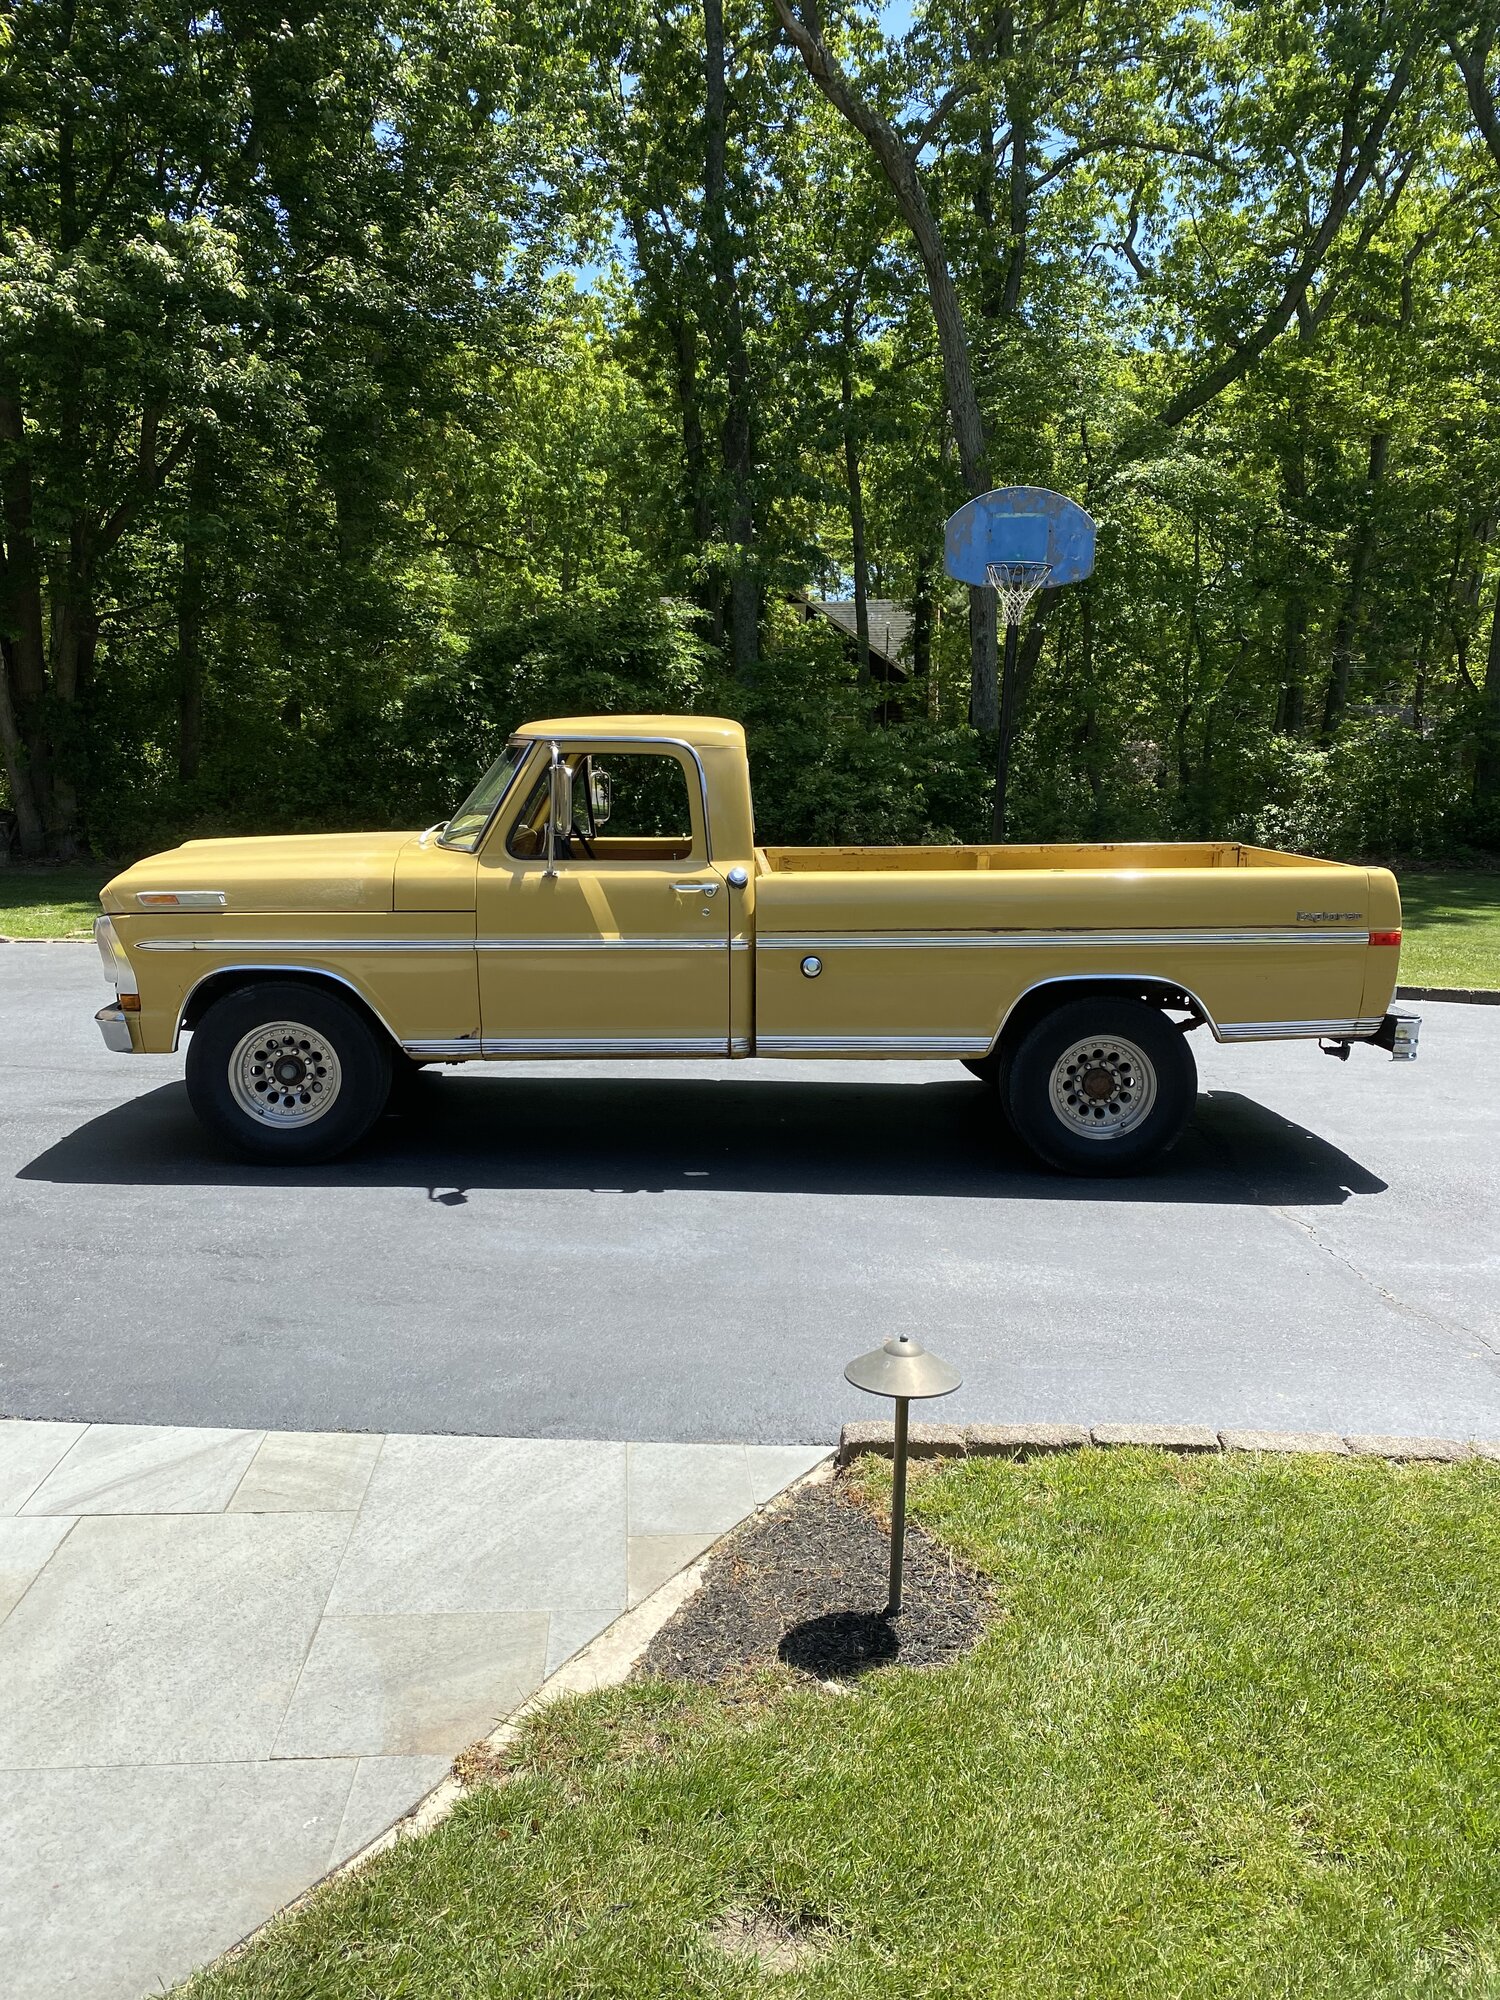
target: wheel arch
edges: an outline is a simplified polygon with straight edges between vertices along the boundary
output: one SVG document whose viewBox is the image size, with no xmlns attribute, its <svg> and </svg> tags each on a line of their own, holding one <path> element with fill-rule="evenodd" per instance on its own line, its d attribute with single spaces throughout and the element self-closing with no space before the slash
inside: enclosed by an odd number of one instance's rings
<svg viewBox="0 0 1500 2000">
<path fill-rule="evenodd" d="M 192 1030 L 216 1001 L 229 993 L 257 984 L 292 981 L 328 992 L 353 1004 L 396 1052 L 402 1048 L 390 1025 L 368 998 L 347 976 L 303 965 L 281 964 L 269 965 L 262 961 L 218 967 L 202 976 L 190 989 L 182 1003 L 172 1041 L 173 1052 L 178 1048 L 182 1034 Z"/>
<path fill-rule="evenodd" d="M 990 1052 L 1003 1054 L 1014 1048 L 1038 1021 L 1060 1006 L 1082 998 L 1138 998 L 1165 1012 L 1172 1008 L 1188 1012 L 1196 1022 L 1207 1025 L 1218 1040 L 1217 1026 L 1207 1007 L 1191 989 L 1159 974 L 1114 973 L 1079 975 L 1058 975 L 1036 982 L 1017 997 L 1003 1017 Z"/>
</svg>

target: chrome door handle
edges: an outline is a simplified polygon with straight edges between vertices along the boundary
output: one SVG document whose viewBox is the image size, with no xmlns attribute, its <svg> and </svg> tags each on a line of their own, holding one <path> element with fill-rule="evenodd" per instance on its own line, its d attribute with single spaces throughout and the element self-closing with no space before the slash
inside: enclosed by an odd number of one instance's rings
<svg viewBox="0 0 1500 2000">
<path fill-rule="evenodd" d="M 716 880 L 706 882 L 678 882 L 671 885 L 674 891 L 679 894 L 700 894 L 706 897 L 711 897 L 718 893 L 719 884 Z"/>
</svg>

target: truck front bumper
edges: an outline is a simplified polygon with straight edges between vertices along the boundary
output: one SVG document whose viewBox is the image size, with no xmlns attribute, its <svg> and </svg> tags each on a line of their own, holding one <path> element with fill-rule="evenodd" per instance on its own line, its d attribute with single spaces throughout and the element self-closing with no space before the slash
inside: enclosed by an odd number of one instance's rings
<svg viewBox="0 0 1500 2000">
<path fill-rule="evenodd" d="M 107 1048 L 114 1052 L 125 1053 L 135 1053 L 135 1047 L 130 1018 L 117 1003 L 101 1008 L 96 1014 L 95 1019 Z"/>
</svg>

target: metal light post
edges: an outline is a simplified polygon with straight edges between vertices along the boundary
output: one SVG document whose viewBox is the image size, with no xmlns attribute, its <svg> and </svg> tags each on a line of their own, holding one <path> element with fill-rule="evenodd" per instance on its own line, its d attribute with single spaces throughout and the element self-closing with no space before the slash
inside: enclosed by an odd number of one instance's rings
<svg viewBox="0 0 1500 2000">
<path fill-rule="evenodd" d="M 891 1550 L 887 1617 L 897 1617 L 901 1608 L 904 1557 L 909 1415 L 909 1401 L 939 1397 L 951 1393 L 962 1384 L 959 1374 L 907 1334 L 891 1337 L 880 1347 L 857 1358 L 845 1368 L 845 1377 L 852 1385 L 870 1393 L 892 1397 L 895 1402 Z"/>
</svg>

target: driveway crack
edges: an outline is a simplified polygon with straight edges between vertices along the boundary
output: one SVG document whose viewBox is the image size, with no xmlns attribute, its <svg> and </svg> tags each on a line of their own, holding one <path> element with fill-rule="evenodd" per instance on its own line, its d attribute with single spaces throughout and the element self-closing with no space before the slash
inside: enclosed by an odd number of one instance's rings
<svg viewBox="0 0 1500 2000">
<path fill-rule="evenodd" d="M 1293 1211 L 1279 1205 L 1272 1205 L 1271 1212 L 1306 1235 L 1330 1260 L 1342 1266 L 1357 1280 L 1395 1311 L 1426 1321 L 1445 1332 L 1473 1340 L 1495 1358 L 1500 1361 L 1500 1344 L 1475 1327 L 1436 1312 L 1391 1290 L 1358 1264 L 1347 1252 L 1328 1242 L 1313 1222 Z"/>
</svg>

